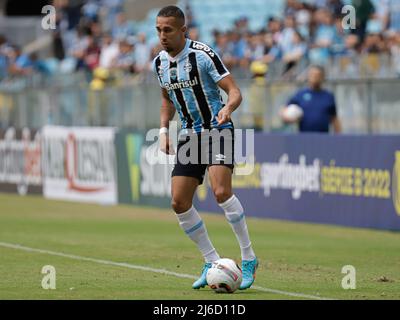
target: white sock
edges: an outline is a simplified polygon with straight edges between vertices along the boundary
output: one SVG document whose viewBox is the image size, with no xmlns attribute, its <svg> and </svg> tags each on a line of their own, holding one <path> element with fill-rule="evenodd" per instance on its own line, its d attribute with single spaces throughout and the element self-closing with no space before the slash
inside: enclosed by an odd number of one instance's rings
<svg viewBox="0 0 400 320">
<path fill-rule="evenodd" d="M 206 262 L 212 262 L 220 259 L 220 257 L 213 246 L 210 240 L 204 223 L 193 205 L 189 210 L 185 212 L 180 214 L 176 214 L 178 220 L 181 227 L 190 238 L 190 239 L 196 243 L 204 258 Z"/>
<path fill-rule="evenodd" d="M 231 226 L 235 234 L 240 246 L 241 250 L 242 260 L 254 260 L 256 256 L 252 248 L 251 242 L 249 236 L 248 230 L 244 214 L 244 210 L 240 202 L 236 196 L 232 194 L 232 197 L 227 200 L 223 203 L 219 204 L 221 208 L 225 211 L 225 215 Z"/>
</svg>

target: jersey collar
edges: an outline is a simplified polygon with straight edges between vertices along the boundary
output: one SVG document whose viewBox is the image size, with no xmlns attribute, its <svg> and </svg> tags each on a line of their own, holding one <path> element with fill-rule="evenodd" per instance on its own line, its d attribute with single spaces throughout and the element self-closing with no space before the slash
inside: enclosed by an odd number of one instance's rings
<svg viewBox="0 0 400 320">
<path fill-rule="evenodd" d="M 186 43 L 183 49 L 174 57 L 172 57 L 167 53 L 168 60 L 172 62 L 176 62 L 177 61 L 182 57 L 184 56 L 188 49 L 191 41 L 190 39 L 186 39 Z"/>
</svg>

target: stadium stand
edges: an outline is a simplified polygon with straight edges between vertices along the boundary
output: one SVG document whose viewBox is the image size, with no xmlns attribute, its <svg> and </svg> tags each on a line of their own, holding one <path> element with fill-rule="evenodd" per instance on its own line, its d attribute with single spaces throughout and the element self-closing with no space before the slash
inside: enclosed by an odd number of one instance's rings
<svg viewBox="0 0 400 320">
<path fill-rule="evenodd" d="M 247 98 L 246 91 L 253 91 L 253 80 L 266 87 L 266 96 L 262 109 L 273 114 L 269 117 L 270 124 L 265 128 L 279 127 L 274 117 L 279 104 L 283 102 L 289 91 L 302 84 L 309 64 L 320 64 L 326 67 L 330 87 L 335 90 L 339 99 L 347 97 L 340 81 L 352 81 L 351 93 L 354 103 L 341 112 L 348 116 L 347 132 L 372 132 L 384 130 L 397 130 L 398 125 L 386 125 L 397 118 L 387 117 L 385 112 L 372 111 L 372 107 L 382 110 L 395 103 L 396 97 L 386 94 L 378 82 L 386 81 L 389 86 L 394 86 L 400 74 L 400 8 L 396 1 L 365 0 L 357 10 L 356 29 L 344 30 L 341 23 L 344 16 L 341 11 L 344 5 L 354 3 L 350 0 L 250 0 L 246 1 L 234 0 L 178 0 L 176 4 L 184 9 L 187 17 L 188 35 L 192 38 L 209 44 L 217 51 L 233 74 L 240 80 L 245 96 L 243 112 L 249 113 L 252 97 Z M 56 30 L 44 30 L 38 27 L 42 16 L 18 18 L 5 16 L 0 22 L 0 91 L 4 96 L 0 101 L 11 101 L 18 106 L 30 104 L 57 110 L 57 114 L 47 118 L 70 124 L 82 118 L 76 107 L 54 107 L 54 99 L 59 106 L 68 105 L 68 101 L 80 101 L 77 105 L 81 106 L 103 100 L 99 98 L 90 98 L 93 94 L 102 95 L 111 87 L 123 90 L 126 94 L 107 93 L 113 111 L 119 105 L 125 105 L 117 111 L 122 113 L 109 119 L 124 119 L 122 110 L 152 99 L 153 94 L 148 98 L 140 95 L 152 88 L 145 84 L 156 83 L 149 64 L 160 50 L 154 24 L 159 9 L 166 1 L 94 0 L 55 0 L 50 2 L 56 9 Z M 30 100 L 16 96 L 15 90 L 20 90 L 23 97 L 31 86 L 48 86 L 51 91 L 56 85 L 62 87 L 53 91 L 66 90 L 77 97 L 63 100 L 43 91 L 43 97 Z M 10 108 L 3 105 L 1 109 L 4 115 L 2 121 L 4 126 L 11 121 Z M 380 100 L 381 108 L 374 103 L 378 96 L 389 100 L 386 105 Z M 155 124 L 147 119 L 136 124 L 148 126 Z M 130 89 L 136 85 L 146 88 L 139 93 Z M 378 121 L 372 121 L 372 115 L 386 115 Z M 116 101 L 115 96 L 124 97 L 124 101 Z M 370 95 L 366 98 L 360 93 L 365 91 Z M 379 87 L 378 91 L 371 91 L 370 87 Z M 16 112 L 17 121 L 24 121 Z M 71 84 L 81 87 L 72 90 Z M 121 124 L 119 120 L 108 124 Z"/>
</svg>

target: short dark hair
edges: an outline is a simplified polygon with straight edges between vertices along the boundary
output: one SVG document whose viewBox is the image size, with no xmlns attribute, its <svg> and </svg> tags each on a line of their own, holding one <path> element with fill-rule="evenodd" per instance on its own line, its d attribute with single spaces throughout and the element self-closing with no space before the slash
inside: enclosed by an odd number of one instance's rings
<svg viewBox="0 0 400 320">
<path fill-rule="evenodd" d="M 159 11 L 157 17 L 174 17 L 182 21 L 182 24 L 185 24 L 185 16 L 183 12 L 180 8 L 176 6 L 171 5 L 163 8 Z"/>
</svg>

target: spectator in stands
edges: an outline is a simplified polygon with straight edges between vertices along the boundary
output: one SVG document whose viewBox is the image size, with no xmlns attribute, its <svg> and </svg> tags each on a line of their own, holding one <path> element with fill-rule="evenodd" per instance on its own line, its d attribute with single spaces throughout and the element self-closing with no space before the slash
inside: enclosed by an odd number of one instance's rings
<svg viewBox="0 0 400 320">
<path fill-rule="evenodd" d="M 215 42 L 214 49 L 215 49 L 217 53 L 223 61 L 226 67 L 230 70 L 236 65 L 236 61 L 233 54 L 233 47 L 231 43 L 229 42 L 229 38 L 228 33 L 226 33 L 214 32 L 214 36 Z"/>
<path fill-rule="evenodd" d="M 268 54 L 270 47 L 267 46 L 266 36 L 267 36 L 265 32 L 261 31 L 259 32 L 251 35 L 248 44 L 246 51 L 246 57 L 250 62 L 255 61 L 261 61 L 266 54 Z M 270 37 L 271 41 L 269 42 L 272 43 L 272 38 Z"/>
<path fill-rule="evenodd" d="M 345 49 L 345 43 L 346 33 L 342 25 L 342 18 L 336 16 L 335 21 L 335 31 L 334 35 L 330 49 L 330 54 L 334 57 L 342 54 Z"/>
<path fill-rule="evenodd" d="M 316 12 L 315 17 L 317 24 L 315 32 L 313 44 L 311 46 L 309 58 L 310 58 L 311 63 L 318 64 L 326 65 L 329 61 L 330 53 L 330 48 L 335 38 L 336 32 L 336 28 L 334 24 L 332 14 L 328 10 L 324 9 L 320 9 Z"/>
<path fill-rule="evenodd" d="M 354 78 L 358 76 L 357 64 L 359 60 L 358 51 L 357 49 L 359 42 L 358 36 L 355 34 L 349 34 L 345 36 L 344 43 L 344 47 L 340 50 L 335 51 L 335 55 L 339 60 L 334 61 L 335 67 L 339 68 L 340 75 L 341 77 Z"/>
<path fill-rule="evenodd" d="M 12 52 L 10 52 L 9 61 L 9 69 L 8 71 L 10 75 L 23 76 L 31 74 L 34 70 L 35 65 L 34 60 L 32 57 L 26 54 L 23 54 L 21 48 L 18 46 L 14 46 Z"/>
<path fill-rule="evenodd" d="M 184 14 L 185 12 L 186 24 L 187 28 L 192 28 L 197 27 L 197 25 L 193 15 L 193 13 L 189 4 L 189 2 L 187 2 L 185 7 Z"/>
<path fill-rule="evenodd" d="M 303 59 L 306 53 L 307 49 L 307 45 L 304 40 L 301 34 L 296 30 L 295 31 L 293 35 L 291 46 L 286 49 L 288 50 L 283 52 L 283 56 L 282 59 L 285 64 L 284 71 L 283 70 L 284 75 L 290 75 L 290 71 Z"/>
<path fill-rule="evenodd" d="M 286 3 L 286 5 L 283 13 L 284 13 L 285 16 L 295 16 L 295 15 L 299 8 L 300 3 L 298 1 L 294 0 L 287 0 Z"/>
<path fill-rule="evenodd" d="M 140 72 L 139 73 L 150 69 L 150 48 L 146 42 L 146 35 L 143 33 L 139 33 L 136 40 L 134 53 L 136 66 L 136 72 Z"/>
<path fill-rule="evenodd" d="M 370 18 L 372 18 L 372 17 L 375 12 L 375 8 L 371 1 L 369 0 L 352 0 L 352 5 L 354 6 L 356 14 L 356 28 L 353 32 L 357 34 L 361 40 L 361 42 L 363 42 L 366 31 L 367 24 Z"/>
<path fill-rule="evenodd" d="M 87 48 L 88 48 L 89 42 L 89 37 L 85 28 L 81 27 L 80 27 L 77 32 L 77 37 L 76 39 L 69 50 L 68 55 L 69 57 L 73 57 L 75 60 L 76 70 L 78 70 L 85 69 L 85 65 L 84 60 Z"/>
<path fill-rule="evenodd" d="M 7 43 L 7 39 L 1 34 L 0 35 L 0 80 L 6 76 L 8 72 L 8 55 L 9 47 Z"/>
<path fill-rule="evenodd" d="M 242 36 L 248 33 L 249 31 L 248 22 L 248 18 L 244 16 L 240 16 L 234 23 L 234 30 Z"/>
<path fill-rule="evenodd" d="M 100 11 L 100 15 L 104 17 L 104 30 L 113 30 L 113 29 L 116 24 L 118 14 L 123 11 L 123 4 L 125 0 L 101 0 L 102 2 L 102 8 Z"/>
<path fill-rule="evenodd" d="M 98 22 L 89 22 L 88 25 L 88 32 L 93 38 L 96 43 L 96 44 L 100 45 L 103 35 L 103 31 L 100 23 Z"/>
<path fill-rule="evenodd" d="M 119 52 L 117 56 L 114 60 L 111 66 L 113 69 L 121 71 L 125 74 L 131 74 L 135 73 L 134 47 L 134 42 L 130 39 L 123 39 L 119 41 Z"/>
<path fill-rule="evenodd" d="M 304 3 L 299 3 L 299 5 L 298 9 L 295 13 L 295 16 L 297 28 L 296 28 L 300 33 L 304 39 L 308 40 L 310 36 L 310 25 L 312 17 L 312 12 L 308 6 Z"/>
<path fill-rule="evenodd" d="M 279 19 L 272 17 L 270 18 L 269 19 L 267 25 L 267 31 L 272 34 L 273 44 L 276 45 L 277 45 L 281 36 L 282 29 L 281 22 Z"/>
<path fill-rule="evenodd" d="M 100 5 L 100 1 L 94 0 L 89 0 L 83 5 L 82 9 L 82 13 L 84 17 L 90 21 L 98 21 L 98 17 L 100 10 L 101 6 Z"/>
<path fill-rule="evenodd" d="M 248 65 L 247 61 L 245 57 L 245 56 L 247 45 L 245 38 L 241 36 L 241 34 L 237 31 L 235 30 L 230 33 L 230 44 L 232 47 L 232 55 L 235 62 L 235 66 L 247 67 Z"/>
<path fill-rule="evenodd" d="M 294 121 L 286 117 L 286 116 L 283 108 L 280 116 L 285 123 L 299 123 L 299 132 L 316 132 L 329 133 L 331 124 L 335 133 L 341 133 L 341 125 L 337 115 L 335 99 L 332 93 L 322 88 L 325 76 L 325 72 L 322 66 L 310 66 L 308 74 L 308 87 L 300 90 L 292 97 L 290 99 L 287 104 L 288 106 L 292 104 L 298 105 L 303 111 L 302 119 Z"/>
<path fill-rule="evenodd" d="M 118 56 L 119 52 L 119 46 L 117 42 L 113 40 L 113 39 L 109 33 L 105 33 L 102 38 L 101 51 L 99 59 L 99 64 L 101 68 L 109 69 L 111 66 L 114 59 Z"/>
<path fill-rule="evenodd" d="M 95 39 L 93 36 L 89 36 L 88 39 L 88 44 L 86 49 L 85 52 L 83 60 L 84 62 L 84 68 L 88 71 L 93 71 L 99 64 L 100 52 L 100 48 Z"/>
<path fill-rule="evenodd" d="M 389 8 L 389 4 L 391 0 L 380 0 L 378 6 L 375 6 L 375 18 L 380 21 L 382 28 L 383 29 L 387 29 L 389 25 L 389 13 L 390 15 Z"/>
<path fill-rule="evenodd" d="M 389 0 L 388 9 L 389 15 L 388 20 L 389 18 L 389 30 L 397 32 L 400 32 L 400 1 L 396 0 Z"/>
<path fill-rule="evenodd" d="M 128 21 L 125 12 L 121 12 L 117 14 L 116 19 L 116 24 L 112 30 L 112 34 L 114 38 L 118 40 L 127 38 L 127 37 L 135 35 L 134 34 L 134 29 L 132 23 Z"/>
<path fill-rule="evenodd" d="M 370 33 L 365 36 L 365 38 L 361 51 L 362 54 L 378 54 L 384 52 L 386 48 L 385 47 L 385 43 L 384 43 L 382 35 L 378 33 Z"/>
<path fill-rule="evenodd" d="M 295 35 L 296 22 L 294 16 L 289 15 L 285 17 L 284 24 L 284 28 L 278 41 L 278 45 L 281 52 L 281 54 L 285 54 L 286 52 L 290 51 L 291 48 L 293 43 L 294 33 Z"/>
<path fill-rule="evenodd" d="M 337 18 L 341 18 L 342 16 L 342 9 L 344 5 L 342 1 L 343 0 L 328 0 L 327 3 L 327 7 L 335 19 Z"/>
</svg>

